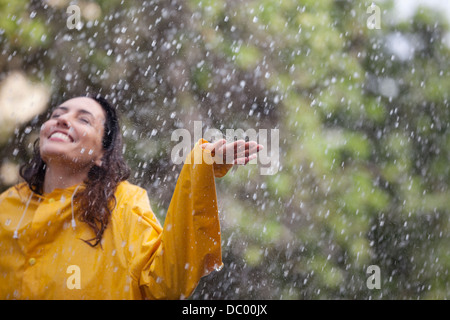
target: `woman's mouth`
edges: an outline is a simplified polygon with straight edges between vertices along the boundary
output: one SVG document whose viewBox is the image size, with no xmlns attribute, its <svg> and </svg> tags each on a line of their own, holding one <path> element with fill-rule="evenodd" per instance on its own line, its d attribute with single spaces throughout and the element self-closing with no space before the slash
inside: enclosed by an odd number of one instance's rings
<svg viewBox="0 0 450 320">
<path fill-rule="evenodd" d="M 73 139 L 68 135 L 64 133 L 60 132 L 55 132 L 51 134 L 48 139 L 56 141 L 71 142 L 73 142 Z"/>
</svg>

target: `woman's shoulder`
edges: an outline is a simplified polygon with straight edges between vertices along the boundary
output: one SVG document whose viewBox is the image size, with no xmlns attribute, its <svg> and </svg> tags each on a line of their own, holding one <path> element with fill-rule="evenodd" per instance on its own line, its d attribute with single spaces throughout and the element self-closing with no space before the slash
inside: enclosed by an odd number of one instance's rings
<svg viewBox="0 0 450 320">
<path fill-rule="evenodd" d="M 149 207 L 149 201 L 146 189 L 131 183 L 128 181 L 122 181 L 117 187 L 115 194 L 117 204 L 119 207 L 125 205 L 132 208 L 138 206 Z"/>
<path fill-rule="evenodd" d="M 153 213 L 148 196 L 147 191 L 143 188 L 126 181 L 122 181 L 117 187 L 115 195 L 116 199 L 116 209 L 113 213 L 113 219 L 118 219 L 121 224 L 126 224 L 126 220 L 129 223 L 136 220 L 142 222 L 147 221 L 153 226 L 160 225 Z"/>
<path fill-rule="evenodd" d="M 29 196 L 29 195 L 31 191 L 28 186 L 27 183 L 23 182 L 12 186 L 7 189 L 0 194 L 0 199 L 4 200 L 2 199 L 13 197 L 18 197 L 20 198 Z"/>
<path fill-rule="evenodd" d="M 133 184 L 126 180 L 121 182 L 120 182 L 117 187 L 115 194 L 116 198 L 119 197 L 127 197 L 134 196 L 138 195 L 141 196 L 147 193 L 145 189 L 137 185 Z"/>
</svg>

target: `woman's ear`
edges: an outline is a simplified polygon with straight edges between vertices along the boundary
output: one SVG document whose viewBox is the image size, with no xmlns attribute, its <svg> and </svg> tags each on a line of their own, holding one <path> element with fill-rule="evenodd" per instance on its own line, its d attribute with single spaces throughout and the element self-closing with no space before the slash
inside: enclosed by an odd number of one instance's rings
<svg viewBox="0 0 450 320">
<path fill-rule="evenodd" d="M 102 167 L 103 161 L 102 162 L 103 156 L 103 151 L 102 154 L 98 156 L 96 160 L 94 161 L 94 165 L 99 166 L 97 167 Z"/>
</svg>

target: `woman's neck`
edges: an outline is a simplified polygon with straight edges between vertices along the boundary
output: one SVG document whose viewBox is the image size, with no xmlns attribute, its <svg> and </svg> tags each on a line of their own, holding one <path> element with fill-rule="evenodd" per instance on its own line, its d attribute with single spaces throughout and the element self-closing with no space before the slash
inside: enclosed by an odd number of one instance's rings
<svg viewBox="0 0 450 320">
<path fill-rule="evenodd" d="M 67 166 L 58 166 L 52 165 L 47 167 L 45 174 L 45 177 L 43 189 L 44 193 L 49 193 L 58 188 L 62 189 L 66 188 L 82 183 L 87 177 L 87 171 L 81 170 L 77 170 L 77 171 L 69 169 Z"/>
</svg>

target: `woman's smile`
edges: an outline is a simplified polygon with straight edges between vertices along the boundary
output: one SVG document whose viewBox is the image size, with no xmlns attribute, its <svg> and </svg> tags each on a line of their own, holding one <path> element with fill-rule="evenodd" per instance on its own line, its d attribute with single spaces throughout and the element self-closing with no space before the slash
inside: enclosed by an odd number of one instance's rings
<svg viewBox="0 0 450 320">
<path fill-rule="evenodd" d="M 68 134 L 61 131 L 55 131 L 47 138 L 50 140 L 54 141 L 67 142 L 71 143 L 74 142 L 74 139 Z"/>
</svg>

